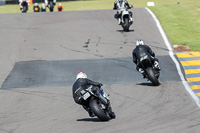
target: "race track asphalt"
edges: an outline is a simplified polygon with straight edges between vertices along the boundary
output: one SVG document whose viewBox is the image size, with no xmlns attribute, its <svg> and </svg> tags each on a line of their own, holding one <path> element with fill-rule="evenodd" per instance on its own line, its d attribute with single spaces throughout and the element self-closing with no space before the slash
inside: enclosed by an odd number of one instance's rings
<svg viewBox="0 0 200 133">
<path fill-rule="evenodd" d="M 51 13 L 1 14 L 0 25 L 0 82 L 1 86 L 0 93 L 0 133 L 87 133 L 92 132 L 103 133 L 177 133 L 181 132 L 188 133 L 198 133 L 200 124 L 200 111 L 198 106 L 184 87 L 178 74 L 175 64 L 168 54 L 168 50 L 152 17 L 146 9 L 140 8 L 136 9 L 132 9 L 134 16 L 135 22 L 130 28 L 130 32 L 123 32 L 114 17 L 115 12 L 111 10 L 91 11 L 57 12 Z M 104 91 L 110 94 L 111 104 L 117 116 L 116 118 L 107 122 L 102 122 L 96 118 L 90 118 L 85 110 L 80 106 L 74 103 L 72 96 L 71 86 L 75 80 L 76 75 L 78 71 L 83 71 L 87 73 L 89 78 L 103 83 Z M 161 71 L 160 81 L 161 85 L 156 87 L 152 86 L 150 82 L 146 81 L 136 70 L 132 60 L 132 52 L 137 39 L 143 39 L 153 50 L 160 61 Z"/>
</svg>

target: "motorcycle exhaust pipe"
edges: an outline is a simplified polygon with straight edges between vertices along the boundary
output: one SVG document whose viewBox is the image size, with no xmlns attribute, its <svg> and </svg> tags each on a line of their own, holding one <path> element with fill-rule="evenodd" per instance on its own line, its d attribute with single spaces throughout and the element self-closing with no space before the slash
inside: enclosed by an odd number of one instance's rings
<svg viewBox="0 0 200 133">
<path fill-rule="evenodd" d="M 99 97 L 101 101 L 105 104 L 108 104 L 108 100 L 100 94 Z"/>
</svg>

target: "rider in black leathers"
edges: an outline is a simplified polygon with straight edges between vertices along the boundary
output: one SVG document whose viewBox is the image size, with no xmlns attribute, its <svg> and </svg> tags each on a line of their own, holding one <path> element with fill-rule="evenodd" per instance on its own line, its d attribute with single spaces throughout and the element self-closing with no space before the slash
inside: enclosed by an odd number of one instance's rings
<svg viewBox="0 0 200 133">
<path fill-rule="evenodd" d="M 85 110 L 88 111 L 89 115 L 92 117 L 94 117 L 95 116 L 93 112 L 91 110 L 89 106 L 89 103 L 82 99 L 81 94 L 80 95 L 81 90 L 85 90 L 86 89 L 91 85 L 95 86 L 97 87 L 93 87 L 94 91 L 96 90 L 94 89 L 100 89 L 103 84 L 101 83 L 95 82 L 91 80 L 88 79 L 86 74 L 83 72 L 79 72 L 77 75 L 76 79 L 77 79 L 73 85 L 73 89 L 72 87 L 74 101 L 78 104 L 82 105 Z M 111 111 L 113 110 L 112 109 L 110 105 L 109 106 L 109 113 L 112 118 L 116 117 L 115 116 L 115 113 Z"/>
<path fill-rule="evenodd" d="M 143 74 L 144 77 L 144 71 L 141 67 L 140 60 L 140 58 L 146 55 L 148 55 L 155 67 L 155 68 L 160 70 L 159 63 L 158 59 L 156 57 L 155 59 L 155 54 L 149 46 L 145 45 L 143 41 L 141 40 L 137 40 L 136 44 L 136 48 L 134 49 L 132 53 L 133 61 L 136 65 L 136 68 L 139 72 Z"/>
<path fill-rule="evenodd" d="M 35 3 L 33 7 L 33 11 L 36 12 L 40 12 L 40 8 L 38 4 L 39 3 Z M 37 10 L 36 11 L 36 9 L 37 9 Z"/>
</svg>

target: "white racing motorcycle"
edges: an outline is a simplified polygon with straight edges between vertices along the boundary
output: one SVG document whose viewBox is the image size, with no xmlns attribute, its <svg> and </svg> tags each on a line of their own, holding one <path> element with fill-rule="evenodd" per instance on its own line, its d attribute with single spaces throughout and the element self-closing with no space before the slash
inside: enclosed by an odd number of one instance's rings
<svg viewBox="0 0 200 133">
<path fill-rule="evenodd" d="M 120 25 L 121 25 L 124 31 L 129 31 L 129 27 L 131 26 L 133 22 L 132 13 L 127 10 L 129 9 L 125 8 L 126 7 L 119 9 L 118 12 L 121 13 L 121 21 Z M 128 8 L 130 9 L 134 6 L 131 5 L 131 8 Z"/>
</svg>

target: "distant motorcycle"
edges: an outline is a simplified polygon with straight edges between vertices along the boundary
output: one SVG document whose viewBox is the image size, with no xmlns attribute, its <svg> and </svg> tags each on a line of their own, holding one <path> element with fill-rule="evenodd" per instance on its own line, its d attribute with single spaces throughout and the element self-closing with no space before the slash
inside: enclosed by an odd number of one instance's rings
<svg viewBox="0 0 200 133">
<path fill-rule="evenodd" d="M 48 9 L 49 7 L 50 12 L 53 12 L 54 8 L 54 7 L 56 4 L 56 0 L 46 0 L 45 4 L 46 2 Z"/>
<path fill-rule="evenodd" d="M 121 13 L 121 17 L 120 15 L 121 20 L 121 24 L 120 25 L 122 26 L 123 30 L 128 32 L 129 31 L 129 27 L 132 25 L 133 21 L 132 13 L 128 11 L 128 8 L 124 7 L 125 8 L 118 9 L 118 13 Z M 134 6 L 131 5 L 129 9 L 130 9 Z"/>
<path fill-rule="evenodd" d="M 26 0 L 22 0 L 20 7 L 20 8 L 22 12 L 22 13 L 26 13 L 28 9 L 28 2 Z"/>
<path fill-rule="evenodd" d="M 160 85 L 159 81 L 158 79 L 160 75 L 160 68 L 159 70 L 157 69 L 156 69 L 148 55 L 143 56 L 141 59 L 140 57 L 140 61 L 143 71 L 144 69 L 144 77 L 151 81 L 154 86 L 156 86 Z"/>
<path fill-rule="evenodd" d="M 89 104 L 90 108 L 97 117 L 102 121 L 106 121 L 110 120 L 110 119 L 115 117 L 108 113 L 109 112 L 108 107 L 108 106 L 110 103 L 110 98 L 109 100 L 108 96 L 104 97 L 101 91 L 101 89 L 96 89 L 95 93 L 92 88 L 95 86 L 90 86 L 88 89 L 84 90 L 81 91 L 82 98 L 86 101 L 90 103 Z"/>
<path fill-rule="evenodd" d="M 33 9 L 34 12 L 40 12 L 40 6 L 39 8 L 38 3 L 35 3 Z"/>
<path fill-rule="evenodd" d="M 44 3 L 43 3 L 41 8 L 41 12 L 46 12 L 46 8 Z"/>
</svg>

